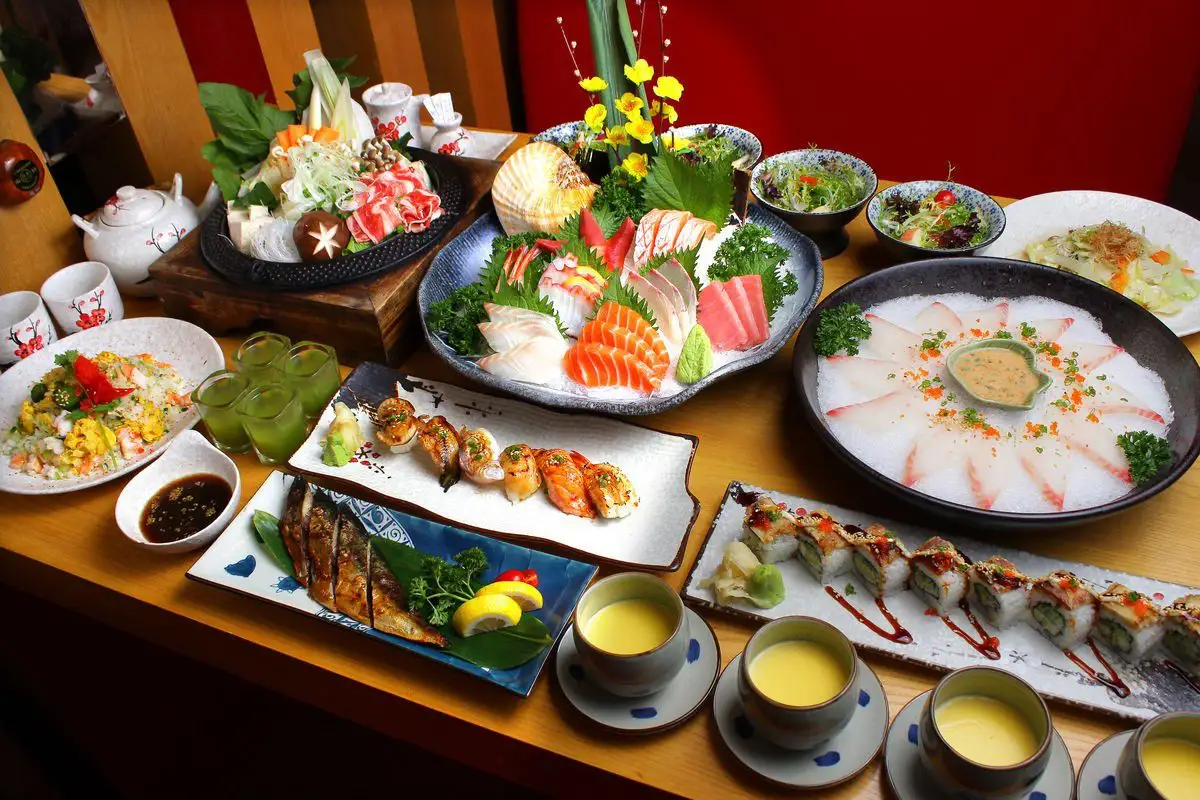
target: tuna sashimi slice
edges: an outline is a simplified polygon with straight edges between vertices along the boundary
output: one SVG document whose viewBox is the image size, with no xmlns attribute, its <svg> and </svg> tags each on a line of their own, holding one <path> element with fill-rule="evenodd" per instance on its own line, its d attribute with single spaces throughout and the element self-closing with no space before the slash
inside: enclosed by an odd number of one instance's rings
<svg viewBox="0 0 1200 800">
<path fill-rule="evenodd" d="M 609 302 L 604 304 L 596 315 L 593 321 L 599 323 L 607 323 L 630 331 L 636 334 L 649 345 L 659 359 L 670 361 L 666 345 L 661 334 L 650 325 L 642 316 L 632 309 L 614 302 Z"/>
<path fill-rule="evenodd" d="M 982 438 L 974 438 L 967 448 L 967 473 L 972 492 L 975 497 L 977 506 L 984 509 L 991 509 L 997 498 L 1013 477 L 1016 465 L 1016 452 L 1012 445 L 1004 442 Z"/>
<path fill-rule="evenodd" d="M 969 312 L 961 316 L 964 326 L 969 330 L 973 329 L 981 331 L 986 335 L 994 336 L 997 331 L 1006 327 L 1009 313 L 1009 304 L 1004 301 L 993 306 L 975 311 Z"/>
<path fill-rule="evenodd" d="M 1036 330 L 1038 339 L 1042 341 L 1056 341 L 1062 337 L 1074 322 L 1074 318 L 1054 318 L 1029 321 L 1028 324 Z M 1013 330 L 1017 330 L 1020 326 L 1016 326 Z"/>
<path fill-rule="evenodd" d="M 547 384 L 563 374 L 563 358 L 568 349 L 567 342 L 560 336 L 555 337 L 540 337 L 528 340 L 504 352 L 487 356 L 477 362 L 478 366 L 488 372 L 507 379 L 540 384 Z"/>
<path fill-rule="evenodd" d="M 829 417 L 871 430 L 885 430 L 888 426 L 896 424 L 920 405 L 920 395 L 910 389 L 901 389 L 889 393 L 869 401 L 838 407 L 826 412 Z"/>
<path fill-rule="evenodd" d="M 665 352 L 659 354 L 637 334 L 612 324 L 594 321 L 585 326 L 578 341 L 582 344 L 594 343 L 607 345 L 616 349 L 631 353 L 650 368 L 656 377 L 660 379 L 665 376 L 669 366 L 669 358 Z"/>
<path fill-rule="evenodd" d="M 947 339 L 955 340 L 963 329 L 962 322 L 956 313 L 947 306 L 940 302 L 934 302 L 921 311 L 918 315 L 915 322 L 917 331 L 924 334 L 933 334 L 939 332 L 945 332 Z"/>
<path fill-rule="evenodd" d="M 910 488 L 922 480 L 947 468 L 958 468 L 962 460 L 962 441 L 956 441 L 962 438 L 941 427 L 933 427 L 921 433 L 914 442 L 906 458 L 902 482 Z"/>
<path fill-rule="evenodd" d="M 1087 458 L 1116 477 L 1127 482 L 1132 482 L 1128 461 L 1113 432 L 1103 424 L 1081 420 L 1074 415 L 1064 417 L 1058 424 L 1059 435 L 1071 450 Z"/>
<path fill-rule="evenodd" d="M 565 355 L 563 362 L 567 375 L 579 383 L 590 388 L 605 386 L 622 386 L 647 394 L 651 393 L 661 384 L 650 369 L 632 354 L 607 345 L 595 343 L 576 344 Z"/>
<path fill-rule="evenodd" d="M 713 282 L 704 287 L 700 293 L 697 321 L 704 329 L 716 350 L 733 350 L 742 348 L 750 337 L 740 320 L 733 303 L 722 284 L 718 282 Z"/>
<path fill-rule="evenodd" d="M 757 317 L 750 298 L 743 283 L 737 280 L 731 280 L 724 283 L 724 287 L 733 304 L 743 328 L 747 331 L 748 339 L 743 348 L 744 349 L 754 346 L 765 340 L 768 330 L 759 328 Z"/>
<path fill-rule="evenodd" d="M 919 335 L 873 314 L 866 314 L 865 317 L 871 325 L 872 333 L 863 345 L 873 354 L 883 358 L 902 361 L 908 361 L 922 340 Z"/>
<path fill-rule="evenodd" d="M 1161 424 L 1166 424 L 1165 418 L 1159 413 L 1151 408 L 1141 398 L 1123 387 L 1109 383 L 1091 384 L 1098 387 L 1097 397 L 1091 402 L 1090 408 L 1102 414 L 1126 414 L 1139 416 Z"/>
<path fill-rule="evenodd" d="M 864 392 L 876 395 L 894 390 L 902 385 L 900 377 L 905 369 L 899 362 L 856 356 L 836 356 L 827 357 L 827 363 L 837 376 L 847 381 L 856 388 Z"/>
<path fill-rule="evenodd" d="M 1018 445 L 1018 457 L 1022 466 L 1035 483 L 1043 497 L 1057 510 L 1062 510 L 1065 499 L 1067 473 L 1069 460 L 1064 448 L 1052 439 L 1043 438 L 1023 442 Z"/>
<path fill-rule="evenodd" d="M 770 336 L 770 325 L 765 306 L 762 284 L 762 277 L 756 274 L 736 277 L 731 282 L 740 284 L 746 295 L 754 325 L 757 330 L 757 340 L 751 343 L 755 344 L 765 342 Z"/>
<path fill-rule="evenodd" d="M 1069 344 L 1063 349 L 1078 353 L 1077 362 L 1079 370 L 1086 375 L 1101 365 L 1110 361 L 1125 351 L 1122 347 L 1089 343 L 1081 343 Z"/>
</svg>

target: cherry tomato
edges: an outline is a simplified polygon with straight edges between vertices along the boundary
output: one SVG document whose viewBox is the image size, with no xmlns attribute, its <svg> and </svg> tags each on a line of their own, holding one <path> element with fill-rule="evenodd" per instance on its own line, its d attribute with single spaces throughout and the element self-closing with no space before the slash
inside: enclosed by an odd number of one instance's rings
<svg viewBox="0 0 1200 800">
<path fill-rule="evenodd" d="M 944 189 L 935 194 L 935 202 L 944 207 L 948 207 L 954 204 L 957 200 L 956 195 L 948 189 Z"/>
<path fill-rule="evenodd" d="M 819 179 L 814 176 L 802 175 L 797 177 L 797 180 L 800 182 L 810 186 L 815 186 L 819 184 Z"/>
<path fill-rule="evenodd" d="M 525 583 L 536 588 L 539 580 L 537 573 L 532 569 L 523 571 L 514 569 L 503 572 L 495 578 L 494 582 L 518 582 Z"/>
<path fill-rule="evenodd" d="M 531 586 L 536 588 L 539 582 L 539 578 L 537 572 L 531 569 L 522 572 L 522 581 Z"/>
</svg>

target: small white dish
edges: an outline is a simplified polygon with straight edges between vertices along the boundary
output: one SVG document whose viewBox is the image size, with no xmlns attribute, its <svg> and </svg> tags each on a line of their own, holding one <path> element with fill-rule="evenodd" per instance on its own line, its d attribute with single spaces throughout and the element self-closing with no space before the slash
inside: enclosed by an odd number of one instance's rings
<svg viewBox="0 0 1200 800">
<path fill-rule="evenodd" d="M 724 669 L 714 694 L 713 713 L 721 738 L 735 757 L 751 770 L 768 781 L 790 788 L 810 790 L 826 788 L 854 778 L 874 760 L 882 746 L 890 714 L 887 697 L 878 678 L 870 667 L 859 658 L 857 686 L 858 703 L 855 713 L 846 727 L 826 742 L 809 751 L 786 750 L 756 735 L 753 726 L 745 715 L 738 693 L 738 671 L 743 654 L 738 654 Z"/>
<path fill-rule="evenodd" d="M 240 504 L 241 476 L 234 462 L 207 441 L 203 435 L 193 430 L 188 430 L 179 434 L 162 455 L 133 478 L 122 491 L 116 504 L 115 515 L 119 527 L 130 540 L 142 547 L 168 553 L 187 552 L 207 545 L 228 526 Z M 226 480 L 232 488 L 231 498 L 220 514 L 206 527 L 188 537 L 173 542 L 157 543 L 147 540 L 140 528 L 141 514 L 147 503 L 162 488 L 175 480 L 197 474 L 214 474 Z"/>
<path fill-rule="evenodd" d="M 1112 735 L 1098 744 L 1086 757 L 1079 772 L 1076 789 L 1076 800 L 1108 800 L 1112 798 L 1119 800 L 1126 800 L 1126 794 L 1122 791 L 1116 776 L 1118 761 L 1127 741 L 1135 734 L 1137 730 L 1129 730 Z"/>
<path fill-rule="evenodd" d="M 124 308 L 122 299 L 110 270 L 104 263 L 97 261 L 88 261 L 74 264 L 56 271 L 41 286 L 41 295 L 65 336 L 118 321 L 124 318 Z"/>
<path fill-rule="evenodd" d="M 568 627 L 561 641 L 556 656 L 556 674 L 559 685 L 567 699 L 580 713 L 602 726 L 618 732 L 638 734 L 655 733 L 675 727 L 690 718 L 706 701 L 716 682 L 720 670 L 721 658 L 718 641 L 710 625 L 695 611 L 685 606 L 690 634 L 684 666 L 665 688 L 651 695 L 640 697 L 620 697 L 601 689 L 589 676 L 579 657 L 573 627 Z"/>
<path fill-rule="evenodd" d="M 893 794 L 899 800 L 924 800 L 928 798 L 945 796 L 946 792 L 922 764 L 918 744 L 920 716 L 931 691 L 927 691 L 911 700 L 897 715 L 888 732 L 885 747 L 885 773 Z M 1052 737 L 1050 762 L 1042 776 L 1026 795 L 1018 800 L 1072 800 L 1074 787 L 1074 772 L 1070 754 L 1060 734 L 1055 730 Z"/>
</svg>

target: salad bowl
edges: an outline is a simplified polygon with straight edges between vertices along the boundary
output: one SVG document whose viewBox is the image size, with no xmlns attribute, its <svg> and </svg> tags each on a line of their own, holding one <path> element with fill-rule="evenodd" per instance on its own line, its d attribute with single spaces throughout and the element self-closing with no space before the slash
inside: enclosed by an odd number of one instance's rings
<svg viewBox="0 0 1200 800">
<path fill-rule="evenodd" d="M 998 239 L 1005 229 L 1006 219 L 1004 210 L 988 195 L 970 187 L 949 181 L 935 181 L 925 180 L 898 184 L 884 189 L 873 197 L 867 207 L 867 219 L 885 252 L 898 261 L 907 261 L 919 258 L 969 256 L 987 247 Z M 978 242 L 957 247 L 939 247 L 931 240 L 926 222 L 921 220 L 915 225 L 922 230 L 912 241 L 905 241 L 886 230 L 884 221 L 885 207 L 890 200 L 903 200 L 919 204 L 924 199 L 939 197 L 949 191 L 952 204 L 962 203 L 977 213 L 986 235 Z"/>
<path fill-rule="evenodd" d="M 724 137 L 730 141 L 742 154 L 735 166 L 744 169 L 750 169 L 761 160 L 762 152 L 761 141 L 752 132 L 736 126 L 722 123 L 695 123 L 672 128 L 681 139 L 688 139 L 699 134 Z M 571 145 L 578 139 L 580 130 L 585 124 L 581 121 L 573 121 L 560 124 L 544 130 L 533 137 L 534 142 L 548 142 L 556 145 L 570 153 Z M 597 181 L 608 169 L 608 162 L 603 152 L 598 150 L 596 159 L 590 159 L 580 165 L 590 177 Z M 593 175 L 597 170 L 600 175 Z"/>
</svg>

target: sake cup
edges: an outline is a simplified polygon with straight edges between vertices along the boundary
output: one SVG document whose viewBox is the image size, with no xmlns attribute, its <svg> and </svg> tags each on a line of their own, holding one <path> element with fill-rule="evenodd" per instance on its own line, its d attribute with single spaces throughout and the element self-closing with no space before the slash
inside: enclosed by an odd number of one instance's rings
<svg viewBox="0 0 1200 800">
<path fill-rule="evenodd" d="M 1118 760 L 1117 773 L 1119 786 L 1129 800 L 1170 800 L 1180 794 L 1166 795 L 1167 787 L 1155 784 L 1155 776 L 1147 771 L 1143 756 L 1145 744 L 1160 739 L 1176 739 L 1200 747 L 1200 712 L 1175 712 L 1161 715 L 1142 724 L 1128 741 Z M 1192 786 L 1193 791 L 1200 792 L 1200 787 Z M 1161 776 L 1157 779 L 1162 782 Z"/>
<path fill-rule="evenodd" d="M 858 658 L 854 647 L 847 637 L 831 624 L 812 617 L 792 616 L 777 619 L 763 626 L 750 639 L 742 655 L 738 675 L 738 692 L 746 715 L 757 733 L 780 747 L 792 750 L 808 750 L 833 737 L 849 723 L 857 706 L 857 692 L 852 690 L 858 683 Z M 796 640 L 810 641 L 819 645 L 833 655 L 845 670 L 847 680 L 838 693 L 824 702 L 805 706 L 787 704 L 774 699 L 759 688 L 751 678 L 751 664 L 764 650 L 779 643 Z"/>
<path fill-rule="evenodd" d="M 627 572 L 610 576 L 594 583 L 582 596 L 577 606 L 573 623 L 573 632 L 580 661 L 590 679 L 603 690 L 621 697 L 639 697 L 652 694 L 662 689 L 677 676 L 685 663 L 690 632 L 681 599 L 669 585 L 655 576 L 643 573 Z M 641 653 L 623 654 L 608 651 L 589 640 L 586 635 L 589 623 L 603 609 L 616 602 L 636 599 L 654 602 L 666 608 L 675 624 L 672 633 L 657 647 Z"/>
<path fill-rule="evenodd" d="M 124 313 L 123 302 L 111 273 L 106 265 L 96 260 L 74 264 L 59 270 L 50 276 L 41 286 L 41 295 L 65 335 L 96 327 L 123 319 Z"/>
<path fill-rule="evenodd" d="M 986 666 L 973 666 L 960 669 L 943 677 L 928 697 L 920 719 L 919 739 L 921 762 L 951 794 L 972 800 L 1012 800 L 1025 797 L 1032 786 L 1044 773 L 1051 759 L 1052 719 L 1043 699 L 1028 683 L 1010 672 Z M 1022 761 L 1006 766 L 985 765 L 971 759 L 954 749 L 943 736 L 937 725 L 936 711 L 950 700 L 967 695 L 989 697 L 1009 705 L 1023 717 L 1039 744 L 1034 754 Z"/>
<path fill-rule="evenodd" d="M 0 344 L 0 365 L 10 365 L 46 347 L 58 339 L 48 311 L 37 293 L 30 291 L 18 291 L 0 295 L 0 335 L 4 336 Z"/>
</svg>

